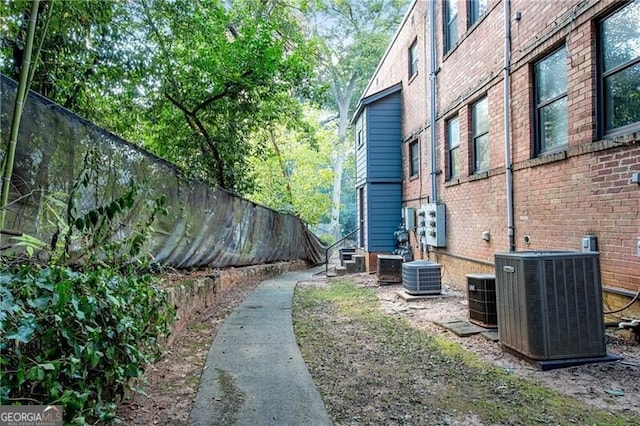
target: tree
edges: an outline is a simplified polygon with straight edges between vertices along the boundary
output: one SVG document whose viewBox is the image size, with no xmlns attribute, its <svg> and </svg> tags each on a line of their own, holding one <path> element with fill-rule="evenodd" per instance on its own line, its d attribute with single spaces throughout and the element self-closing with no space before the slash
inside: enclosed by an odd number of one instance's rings
<svg viewBox="0 0 640 426">
<path fill-rule="evenodd" d="M 310 87 L 313 68 L 311 46 L 303 36 L 296 10 L 287 3 L 265 0 L 239 0 L 231 3 L 223 1 L 185 0 L 80 1 L 68 2 L 42 1 L 42 15 L 49 17 L 39 23 L 39 30 L 48 26 L 48 38 L 40 38 L 42 71 L 34 76 L 33 89 L 92 121 L 136 143 L 140 143 L 183 168 L 190 175 L 240 193 L 246 193 L 251 187 L 247 158 L 256 153 L 249 142 L 252 132 L 285 118 L 289 120 L 301 115 L 299 96 L 304 96 Z M 3 71 L 13 77 L 21 61 L 28 1 L 18 0 L 0 5 L 8 30 L 2 39 L 3 58 L 0 62 Z"/>
<path fill-rule="evenodd" d="M 311 21 L 316 35 L 322 43 L 320 60 L 321 66 L 321 83 L 329 86 L 329 95 L 326 100 L 326 106 L 337 112 L 334 118 L 338 137 L 333 158 L 334 178 L 330 229 L 337 238 L 340 234 L 340 213 L 344 163 L 346 155 L 353 150 L 347 139 L 350 118 L 357 102 L 357 95 L 363 92 L 368 80 L 373 73 L 385 50 L 392 34 L 399 25 L 408 0 L 378 0 L 363 2 L 348 0 L 318 0 Z"/>
<path fill-rule="evenodd" d="M 51 99 L 82 116 L 94 119 L 96 114 L 96 106 L 105 102 L 95 103 L 96 98 L 103 98 L 113 94 L 111 101 L 125 97 L 127 93 L 123 90 L 120 82 L 140 77 L 144 60 L 142 53 L 136 50 L 127 31 L 130 27 L 131 16 L 122 1 L 65 1 L 43 0 L 40 4 L 34 51 L 36 70 L 32 76 L 31 89 Z M 1 41 L 2 59 L 0 66 L 1 72 L 16 80 L 22 64 L 24 54 L 27 19 L 31 2 L 23 0 L 4 2 L 0 7 L 7 31 L 3 33 Z"/>
<path fill-rule="evenodd" d="M 279 120 L 299 116 L 301 110 L 295 93 L 305 89 L 313 68 L 308 59 L 308 46 L 297 23 L 278 2 L 248 0 L 235 3 L 228 9 L 223 2 L 206 2 L 187 0 L 167 1 L 139 0 L 137 4 L 144 22 L 145 38 L 152 41 L 157 51 L 153 66 L 159 79 L 149 110 L 150 126 L 146 142 L 155 152 L 187 169 L 197 178 L 204 179 L 240 194 L 248 193 L 252 187 L 248 159 L 258 153 L 250 142 L 252 134 L 258 129 L 268 127 Z"/>
<path fill-rule="evenodd" d="M 296 122 L 294 126 L 280 125 L 257 133 L 255 143 L 265 147 L 265 158 L 252 158 L 254 175 L 257 184 L 250 198 L 257 202 L 285 213 L 293 213 L 310 225 L 316 225 L 325 220 L 331 206 L 331 188 L 333 177 L 330 159 L 335 137 L 334 133 L 320 127 L 320 112 L 307 104 L 303 122 Z"/>
</svg>

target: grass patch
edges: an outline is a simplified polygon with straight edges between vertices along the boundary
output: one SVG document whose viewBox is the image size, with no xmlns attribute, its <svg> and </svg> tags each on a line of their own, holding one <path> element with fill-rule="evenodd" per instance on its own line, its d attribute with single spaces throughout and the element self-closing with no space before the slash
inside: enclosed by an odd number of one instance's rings
<svg viewBox="0 0 640 426">
<path fill-rule="evenodd" d="M 221 408 L 222 415 L 220 424 L 235 424 L 239 408 L 244 403 L 246 396 L 243 391 L 236 386 L 234 378 L 229 372 L 220 369 L 216 369 L 217 374 L 216 378 L 221 391 L 222 391 Z"/>
<path fill-rule="evenodd" d="M 327 287 L 302 287 L 295 290 L 293 307 L 294 329 L 305 360 L 335 424 L 464 424 L 469 423 L 534 425 L 545 424 L 565 424 L 628 425 L 637 424 L 637 418 L 595 409 L 579 401 L 510 374 L 483 361 L 457 344 L 412 327 L 403 319 L 389 316 L 380 311 L 375 289 L 358 287 L 348 278 L 329 282 Z"/>
</svg>

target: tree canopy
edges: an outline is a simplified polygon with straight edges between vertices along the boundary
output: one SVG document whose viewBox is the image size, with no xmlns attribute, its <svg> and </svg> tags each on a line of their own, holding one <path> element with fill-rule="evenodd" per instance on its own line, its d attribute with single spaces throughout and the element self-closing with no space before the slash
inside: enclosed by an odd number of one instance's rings
<svg viewBox="0 0 640 426">
<path fill-rule="evenodd" d="M 91 120 L 134 142 L 139 143 L 180 166 L 193 177 L 211 182 L 238 193 L 245 193 L 252 187 L 247 170 L 247 159 L 257 152 L 249 141 L 253 131 L 282 120 L 295 121 L 301 114 L 299 98 L 309 93 L 314 67 L 313 45 L 303 34 L 297 9 L 285 3 L 273 1 L 245 0 L 232 2 L 195 0 L 141 0 L 105 2 L 83 1 L 69 2 L 48 0 L 42 3 L 39 26 L 38 68 L 33 77 L 32 88 Z M 9 32 L 2 39 L 2 72 L 14 78 L 20 68 L 29 1 L 2 4 Z"/>
<path fill-rule="evenodd" d="M 39 10 L 30 87 L 93 122 L 173 162 L 189 176 L 256 199 L 278 209 L 293 212 L 312 222 L 338 220 L 343 179 L 342 168 L 349 153 L 348 120 L 359 95 L 384 51 L 408 0 L 373 0 L 362 2 L 347 0 L 149 0 L 77 1 L 41 0 Z M 0 72 L 16 79 L 21 68 L 31 2 L 26 0 L 0 2 L 3 29 L 0 38 Z M 312 116 L 320 122 L 310 123 L 308 102 L 321 106 L 325 112 Z M 295 179 L 299 176 L 310 176 L 322 169 L 322 179 Z M 269 170 L 287 179 L 276 179 Z M 326 210 L 318 214 L 319 205 Z M 293 174 L 282 173 L 291 168 Z M 325 202 L 333 193 L 333 201 Z M 332 115 L 339 120 L 326 119 Z"/>
</svg>

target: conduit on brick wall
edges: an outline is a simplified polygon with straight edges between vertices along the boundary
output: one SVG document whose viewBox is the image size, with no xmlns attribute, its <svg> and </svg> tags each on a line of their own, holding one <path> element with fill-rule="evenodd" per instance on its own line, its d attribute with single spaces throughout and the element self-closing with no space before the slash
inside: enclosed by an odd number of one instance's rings
<svg viewBox="0 0 640 426">
<path fill-rule="evenodd" d="M 31 92 L 25 104 L 19 136 L 5 227 L 32 235 L 46 242 L 50 241 L 56 229 L 43 214 L 46 206 L 53 207 L 46 197 L 54 193 L 71 194 L 74 182 L 88 164 L 91 169 L 91 184 L 76 195 L 74 200 L 79 216 L 109 203 L 126 193 L 132 179 L 139 188 L 136 203 L 126 216 L 120 236 L 126 235 L 128 229 L 144 222 L 149 213 L 148 203 L 163 195 L 167 198 L 168 216 L 158 216 L 146 248 L 157 262 L 174 268 L 240 266 L 300 259 L 316 264 L 323 263 L 324 247 L 299 218 L 277 212 L 236 196 L 220 188 L 185 179 L 172 164 L 98 127 L 45 98 Z M 16 92 L 16 83 L 5 76 L 0 76 L 0 126 L 2 138 L 1 158 L 3 158 Z M 65 207 L 58 207 L 59 217 L 65 217 Z"/>
</svg>

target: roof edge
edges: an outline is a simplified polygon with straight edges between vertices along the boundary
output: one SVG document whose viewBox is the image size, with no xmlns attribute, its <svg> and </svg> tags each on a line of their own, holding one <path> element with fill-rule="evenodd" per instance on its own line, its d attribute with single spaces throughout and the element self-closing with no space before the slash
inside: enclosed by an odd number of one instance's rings
<svg viewBox="0 0 640 426">
<path fill-rule="evenodd" d="M 380 91 L 368 96 L 365 98 L 361 98 L 350 122 L 352 124 L 355 122 L 362 112 L 363 109 L 368 105 L 402 90 L 402 81 L 397 83 Z"/>
</svg>

